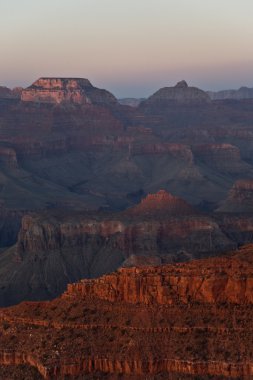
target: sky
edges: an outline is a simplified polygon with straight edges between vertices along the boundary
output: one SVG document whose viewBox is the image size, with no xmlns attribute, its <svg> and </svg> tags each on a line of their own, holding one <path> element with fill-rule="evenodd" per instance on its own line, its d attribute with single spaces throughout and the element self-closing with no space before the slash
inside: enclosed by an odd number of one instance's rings
<svg viewBox="0 0 253 380">
<path fill-rule="evenodd" d="M 118 97 L 146 97 L 161 87 L 173 85 L 184 78 L 190 84 L 206 90 L 237 88 L 243 85 L 253 87 L 253 0 L 74 0 L 0 0 L 0 84 L 10 87 L 21 86 L 26 87 L 41 76 L 58 77 L 87 77 L 95 86 L 108 89 Z"/>
</svg>

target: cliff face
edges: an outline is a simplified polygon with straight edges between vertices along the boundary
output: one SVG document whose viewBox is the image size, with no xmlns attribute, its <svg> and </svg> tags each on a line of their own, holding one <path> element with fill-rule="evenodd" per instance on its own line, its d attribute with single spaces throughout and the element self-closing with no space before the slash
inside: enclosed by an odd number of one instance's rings
<svg viewBox="0 0 253 380">
<path fill-rule="evenodd" d="M 88 378 L 129 379 L 142 379 L 150 376 L 155 379 L 224 379 L 249 379 L 253 376 L 252 349 L 253 327 L 252 323 L 253 291 L 253 249 L 252 244 L 221 258 L 193 261 L 189 263 L 156 267 L 124 269 L 98 279 L 82 281 L 78 283 L 69 285 L 65 293 L 59 298 L 49 302 L 25 302 L 15 307 L 0 310 L 1 339 L 0 344 L 0 373 L 6 365 L 16 366 L 20 364 L 36 367 L 44 379 L 61 378 L 68 376 L 73 379 L 83 376 Z"/>
<path fill-rule="evenodd" d="M 82 297 L 93 297 L 114 302 L 124 302 L 138 304 L 156 304 L 168 305 L 180 303 L 192 303 L 196 302 L 218 304 L 226 303 L 239 304 L 253 304 L 253 278 L 251 277 L 253 273 L 252 267 L 248 262 L 252 263 L 252 247 L 246 251 L 245 258 L 242 254 L 238 256 L 208 260 L 204 260 L 199 262 L 192 262 L 175 266 L 165 266 L 147 269 L 137 268 L 128 269 L 124 268 L 119 270 L 118 273 L 104 276 L 96 280 L 82 280 L 82 282 L 75 284 L 69 284 L 64 297 L 75 295 Z"/>
<path fill-rule="evenodd" d="M 25 102 L 34 102 L 57 103 L 68 102 L 78 104 L 116 104 L 117 102 L 116 98 L 106 90 L 101 90 L 94 87 L 92 85 L 87 79 L 65 78 L 41 78 L 36 81 L 29 87 L 23 90 L 21 96 L 21 100 Z"/>
<path fill-rule="evenodd" d="M 22 227 L 20 231 L 17 246 L 18 253 L 22 256 L 32 253 L 41 252 L 48 252 L 54 250 L 66 248 L 81 247 L 85 250 L 88 249 L 89 244 L 106 244 L 113 243 L 114 249 L 117 249 L 123 253 L 123 257 L 127 257 L 130 254 L 164 254 L 182 249 L 190 250 L 192 254 L 200 252 L 210 252 L 215 246 L 217 250 L 227 249 L 231 244 L 221 232 L 217 223 L 207 217 L 199 216 L 194 216 L 191 212 L 191 217 L 171 218 L 168 213 L 161 221 L 153 220 L 145 220 L 146 212 L 144 212 L 144 221 L 143 218 L 143 206 L 140 204 L 141 213 L 138 206 L 127 213 L 122 215 L 118 214 L 119 219 L 114 218 L 117 215 L 112 215 L 111 221 L 108 217 L 97 220 L 93 217 L 88 218 L 83 215 L 83 217 L 78 216 L 76 221 L 70 218 L 66 218 L 66 220 L 53 220 L 41 217 L 25 216 L 22 221 Z M 189 205 L 186 209 L 182 208 L 182 215 L 185 215 L 192 210 Z M 129 216 L 134 219 L 130 222 L 127 218 Z M 152 211 L 156 212 L 156 206 Z M 175 210 L 179 210 L 177 206 Z M 195 240 L 198 235 L 199 238 Z"/>
<path fill-rule="evenodd" d="M 44 213 L 24 216 L 16 245 L 2 254 L 0 258 L 0 264 L 2 268 L 0 279 L 5 285 L 0 290 L 0 305 L 17 303 L 25 299 L 48 299 L 59 295 L 64 289 L 68 282 L 74 282 L 82 278 L 93 278 L 112 271 L 123 265 L 128 266 L 181 261 L 185 261 L 191 258 L 212 255 L 218 252 L 227 250 L 235 246 L 234 241 L 226 237 L 226 232 L 221 230 L 220 226 L 212 219 L 199 214 L 183 200 L 164 191 L 160 191 L 156 194 L 150 194 L 137 206 L 120 213 L 73 213 L 69 215 L 60 213 Z"/>
</svg>

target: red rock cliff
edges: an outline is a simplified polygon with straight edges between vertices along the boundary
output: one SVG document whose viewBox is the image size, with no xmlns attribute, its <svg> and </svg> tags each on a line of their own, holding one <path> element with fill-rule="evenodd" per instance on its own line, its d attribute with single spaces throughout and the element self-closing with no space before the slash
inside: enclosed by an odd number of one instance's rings
<svg viewBox="0 0 253 380">
<path fill-rule="evenodd" d="M 221 258 L 195 261 L 185 264 L 139 269 L 124 269 L 96 280 L 82 281 L 76 284 L 69 285 L 63 296 L 50 302 L 26 302 L 14 307 L 0 310 L 1 339 L 0 344 L 0 372 L 2 366 L 24 364 L 36 367 L 45 379 L 58 379 L 68 375 L 70 379 L 93 376 L 119 376 L 125 380 L 134 375 L 138 380 L 150 376 L 164 380 L 169 378 L 184 378 L 184 375 L 205 378 L 212 375 L 215 379 L 249 379 L 253 376 L 252 349 L 253 327 L 252 323 L 253 291 L 253 246 L 251 245 Z"/>
<path fill-rule="evenodd" d="M 219 303 L 253 304 L 253 269 L 252 264 L 249 267 L 249 259 L 251 264 L 252 260 L 253 251 L 248 251 L 247 257 L 243 257 L 243 252 L 241 255 L 227 258 L 219 258 L 198 262 L 194 262 L 186 264 L 182 264 L 145 269 L 130 269 L 122 268 L 116 273 L 102 277 L 96 280 L 83 280 L 80 283 L 68 285 L 68 289 L 64 296 L 75 294 L 84 297 L 93 297 L 106 300 L 113 302 L 117 301 L 121 302 L 151 304 L 155 303 L 165 305 L 179 303 L 184 303 L 184 304 L 197 302 L 218 304 Z"/>
<path fill-rule="evenodd" d="M 92 86 L 88 79 L 70 78 L 40 78 L 29 87 L 23 90 L 21 96 L 21 100 L 25 102 L 35 102 L 56 103 L 69 102 L 79 104 L 116 104 L 117 102 L 115 97 L 107 91 L 98 89 Z"/>
</svg>

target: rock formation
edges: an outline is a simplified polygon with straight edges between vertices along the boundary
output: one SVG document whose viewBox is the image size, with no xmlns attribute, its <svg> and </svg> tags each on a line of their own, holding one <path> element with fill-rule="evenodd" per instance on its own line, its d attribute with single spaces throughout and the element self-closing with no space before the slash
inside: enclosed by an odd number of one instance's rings
<svg viewBox="0 0 253 380">
<path fill-rule="evenodd" d="M 118 272 L 93 280 L 83 280 L 79 283 L 73 284 L 69 284 L 66 292 L 62 297 L 66 297 L 75 295 L 86 298 L 97 298 L 113 302 L 121 302 L 150 305 L 157 304 L 166 305 L 194 303 L 221 304 L 225 303 L 253 305 L 253 277 L 252 257 L 253 247 L 249 246 L 241 251 L 240 255 L 236 254 L 231 257 L 226 257 L 189 262 L 189 263 L 176 265 L 146 268 L 123 268 L 118 270 Z"/>
<path fill-rule="evenodd" d="M 185 80 L 179 82 L 173 87 L 166 87 L 162 88 L 155 93 L 145 101 L 141 103 L 141 108 L 152 107 L 176 105 L 205 105 L 211 103 L 209 96 L 203 91 L 195 87 L 189 87 Z"/>
<path fill-rule="evenodd" d="M 21 100 L 25 102 L 37 102 L 54 103 L 58 104 L 63 102 L 79 104 L 93 104 L 114 105 L 118 102 L 115 97 L 107 91 L 96 88 L 92 86 L 88 79 L 70 78 L 40 78 L 29 87 L 23 90 L 21 96 Z"/>
<path fill-rule="evenodd" d="M 161 263 L 186 261 L 193 258 L 210 256 L 235 247 L 236 243 L 226 236 L 226 231 L 222 231 L 218 223 L 211 218 L 199 214 L 183 200 L 164 191 L 160 191 L 156 194 L 147 196 L 140 204 L 121 213 L 82 212 L 76 213 L 51 212 L 24 216 L 16 245 L 0 255 L 0 263 L 1 269 L 0 280 L 4 285 L 0 290 L 0 305 L 7 305 L 14 304 L 23 300 L 44 299 L 49 299 L 58 295 L 63 291 L 67 283 L 76 281 L 82 278 L 96 277 L 114 270 L 122 266 L 144 265 L 152 263 Z"/>
<path fill-rule="evenodd" d="M 88 379 L 140 379 L 151 377 L 158 380 L 173 379 L 249 379 L 253 376 L 252 349 L 253 328 L 252 324 L 253 290 L 253 264 L 252 259 L 253 245 L 219 258 L 194 261 L 190 263 L 155 267 L 123 269 L 98 279 L 86 280 L 70 285 L 61 297 L 50 302 L 25 302 L 15 307 L 0 310 L 1 339 L 0 344 L 0 376 L 5 370 L 5 366 L 11 365 L 14 369 L 21 365 L 25 366 L 26 374 L 28 366 L 35 367 L 44 379 L 62 378 L 77 379 L 83 376 Z"/>
<path fill-rule="evenodd" d="M 197 158 L 199 159 L 207 165 L 212 167 L 218 170 L 233 173 L 242 173 L 242 171 L 247 171 L 248 168 L 246 163 L 241 160 L 240 152 L 239 148 L 230 144 L 227 144 L 207 144 L 199 146 L 198 145 L 193 148 L 193 151 Z"/>
<path fill-rule="evenodd" d="M 182 199 L 176 197 L 164 190 L 161 190 L 154 194 L 149 194 L 146 198 L 142 199 L 141 203 L 128 211 L 130 214 L 152 216 L 156 218 L 159 216 L 157 215 L 177 216 L 192 215 L 197 214 L 197 211 L 193 209 L 193 207 L 188 204 Z"/>
<path fill-rule="evenodd" d="M 245 87 L 242 87 L 237 90 L 224 90 L 216 92 L 212 91 L 207 91 L 207 93 L 213 101 L 214 100 L 219 100 L 232 99 L 236 100 L 249 99 L 253 99 L 253 88 L 249 88 L 244 86 Z"/>
<path fill-rule="evenodd" d="M 229 192 L 227 199 L 223 201 L 217 211 L 221 212 L 242 213 L 253 213 L 253 180 L 249 179 L 244 180 L 238 180 L 233 186 Z"/>
<path fill-rule="evenodd" d="M 232 215 L 231 210 L 240 211 L 245 202 L 244 211 L 251 210 L 249 190 L 243 191 L 247 199 L 238 201 L 238 208 L 234 208 L 235 201 L 226 205 L 229 216 L 212 212 L 220 207 L 233 183 L 242 178 L 253 178 L 253 109 L 251 101 L 226 101 L 212 102 L 203 91 L 188 86 L 184 81 L 173 87 L 163 89 L 137 107 L 121 106 L 109 92 L 95 88 L 88 80 L 71 78 L 41 78 L 23 92 L 20 100 L 20 89 L 2 89 L 4 96 L 0 96 L 0 248 L 9 247 L 0 256 L 1 303 L 14 303 L 26 298 L 48 298 L 58 295 L 63 289 L 67 282 L 76 281 L 83 277 L 94 277 L 111 271 L 122 265 L 139 265 L 147 263 L 179 261 L 215 254 L 251 240 L 252 229 L 251 216 L 248 212 L 245 224 L 240 215 Z M 154 194 L 162 188 L 174 195 L 167 203 L 160 202 L 147 209 L 137 203 L 147 194 Z M 21 219 L 25 215 L 23 226 L 18 237 Z M 197 214 L 193 210 L 200 209 L 207 215 Z M 98 210 L 107 211 L 107 215 L 103 214 Z M 62 218 L 62 209 L 67 210 Z"/>
<path fill-rule="evenodd" d="M 0 86 L 0 99 L 20 99 L 21 95 L 22 89 L 21 87 L 16 87 L 13 89 L 12 90 L 6 87 L 2 86 Z"/>
</svg>

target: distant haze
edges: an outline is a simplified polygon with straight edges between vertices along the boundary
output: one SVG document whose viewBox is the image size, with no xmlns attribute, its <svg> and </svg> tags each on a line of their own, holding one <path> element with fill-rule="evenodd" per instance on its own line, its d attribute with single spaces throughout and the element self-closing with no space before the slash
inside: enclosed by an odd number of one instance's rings
<svg viewBox="0 0 253 380">
<path fill-rule="evenodd" d="M 146 97 L 162 86 L 170 86 L 182 79 L 205 90 L 216 90 L 230 88 L 237 88 L 243 85 L 253 87 L 253 0 L 127 0 L 1 0 L 0 5 L 1 22 L 0 27 L 0 85 L 15 86 L 26 86 L 41 76 L 81 77 L 89 78 L 94 85 L 110 90 L 118 97 Z"/>
</svg>

